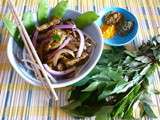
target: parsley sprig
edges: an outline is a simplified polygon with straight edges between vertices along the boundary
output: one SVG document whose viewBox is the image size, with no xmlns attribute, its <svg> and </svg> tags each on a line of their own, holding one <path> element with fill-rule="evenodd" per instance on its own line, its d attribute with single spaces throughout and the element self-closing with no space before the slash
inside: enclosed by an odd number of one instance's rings
<svg viewBox="0 0 160 120">
<path fill-rule="evenodd" d="M 60 35 L 56 34 L 53 34 L 52 36 L 52 40 L 55 41 L 60 41 L 61 39 Z"/>
</svg>

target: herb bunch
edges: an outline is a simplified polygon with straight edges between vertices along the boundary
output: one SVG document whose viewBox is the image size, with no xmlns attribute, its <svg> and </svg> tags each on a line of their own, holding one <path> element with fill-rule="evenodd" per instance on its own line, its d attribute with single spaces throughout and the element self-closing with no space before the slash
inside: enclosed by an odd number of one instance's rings
<svg viewBox="0 0 160 120">
<path fill-rule="evenodd" d="M 104 49 L 100 60 L 96 66 L 88 76 L 83 79 L 83 83 L 73 87 L 68 93 L 69 99 L 68 97 L 69 104 L 62 107 L 63 110 L 76 117 L 87 117 L 96 116 L 96 120 L 108 120 L 113 118 L 130 119 L 140 118 L 146 116 L 153 118 L 157 118 L 153 111 L 151 107 L 151 101 L 150 97 L 153 93 L 157 93 L 158 91 L 152 89 L 150 86 L 152 84 L 152 80 L 150 77 L 158 67 L 160 63 L 160 35 L 159 35 L 151 39 L 148 43 L 142 45 L 138 50 L 132 52 L 127 50 L 123 48 L 113 48 L 109 50 L 108 49 Z"/>
</svg>

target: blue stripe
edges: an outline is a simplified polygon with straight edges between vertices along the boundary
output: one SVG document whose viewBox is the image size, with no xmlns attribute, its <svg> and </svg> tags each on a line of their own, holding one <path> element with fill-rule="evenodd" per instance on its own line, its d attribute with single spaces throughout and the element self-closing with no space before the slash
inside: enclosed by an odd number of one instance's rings
<svg viewBox="0 0 160 120">
<path fill-rule="evenodd" d="M 80 5 L 77 5 L 77 11 L 80 11 Z M 77 0 L 77 3 L 79 3 L 79 0 Z"/>
<path fill-rule="evenodd" d="M 146 18 L 145 20 L 145 24 L 146 22 L 147 29 L 149 29 L 149 24 Z"/>
<path fill-rule="evenodd" d="M 51 120 L 50 111 L 52 109 L 52 105 L 53 99 L 51 98 L 49 99 L 48 112 L 48 116 L 47 120 Z"/>
<path fill-rule="evenodd" d="M 96 7 L 97 6 L 93 5 L 93 10 L 96 11 Z"/>
<path fill-rule="evenodd" d="M 11 72 L 9 79 L 7 91 L 6 98 L 4 98 L 5 100 L 4 108 L 2 118 L 2 120 L 5 120 L 6 115 L 5 117 L 5 115 L 7 104 L 9 99 L 8 99 L 11 93 L 8 89 L 10 88 L 10 84 L 13 77 L 13 71 L 14 73 L 13 69 L 12 67 Z"/>
<path fill-rule="evenodd" d="M 23 14 L 26 12 L 26 4 L 24 7 Z"/>
<path fill-rule="evenodd" d="M 157 11 L 160 16 L 160 8 L 158 7 L 157 6 Z"/>
<path fill-rule="evenodd" d="M 75 8 L 75 10 L 78 10 L 78 5 L 76 5 Z"/>
<path fill-rule="evenodd" d="M 2 20 L 0 20 L 0 28 L 3 28 L 4 25 Z"/>
<path fill-rule="evenodd" d="M 32 91 L 29 86 L 29 90 L 27 98 L 27 106 L 26 104 L 27 109 L 25 117 L 25 120 L 29 120 L 29 108 L 31 104 L 31 101 Z"/>
<path fill-rule="evenodd" d="M 141 6 L 142 12 L 145 16 L 146 14 L 146 12 L 143 6 L 142 8 Z"/>
</svg>

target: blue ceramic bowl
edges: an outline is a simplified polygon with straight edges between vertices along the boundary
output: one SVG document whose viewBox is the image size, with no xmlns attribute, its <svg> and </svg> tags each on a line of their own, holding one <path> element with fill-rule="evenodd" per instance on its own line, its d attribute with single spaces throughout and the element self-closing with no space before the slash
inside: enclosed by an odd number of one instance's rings
<svg viewBox="0 0 160 120">
<path fill-rule="evenodd" d="M 96 46 L 94 49 L 93 53 L 90 57 L 89 59 L 84 66 L 82 66 L 83 68 L 77 75 L 72 78 L 68 79 L 66 79 L 58 81 L 57 82 L 52 84 L 52 87 L 57 88 L 59 88 L 71 85 L 76 83 L 80 81 L 94 68 L 100 57 L 102 53 L 103 47 L 103 43 L 101 31 L 99 27 L 93 23 L 93 24 L 90 25 L 83 29 L 83 31 L 92 37 L 96 44 Z M 12 37 L 10 37 L 7 48 L 7 52 L 8 58 L 10 62 L 13 67 L 22 78 L 28 82 L 36 86 L 41 86 L 41 84 L 40 80 L 37 80 L 35 76 L 31 70 L 27 69 L 25 65 L 20 61 L 23 57 L 22 53 L 23 49 L 18 46 L 17 45 L 15 41 L 14 41 Z M 72 10 L 68 10 L 65 15 L 64 18 L 69 18 L 74 19 L 81 14 L 81 13 Z M 17 58 L 18 56 L 18 60 Z"/>
<path fill-rule="evenodd" d="M 132 13 L 125 9 L 117 7 L 112 7 L 110 8 L 105 8 L 99 13 L 100 17 L 99 18 L 96 22 L 97 25 L 100 26 L 104 23 L 103 22 L 102 20 L 104 15 L 109 12 L 111 11 L 115 11 L 123 14 L 126 20 L 130 20 L 134 21 L 134 26 L 132 31 L 127 34 L 128 35 L 121 37 L 123 36 L 119 36 L 117 33 L 113 38 L 109 39 L 104 39 L 104 43 L 108 45 L 115 46 L 122 46 L 127 44 L 134 40 L 138 32 L 138 21 L 135 15 L 132 14 Z"/>
</svg>

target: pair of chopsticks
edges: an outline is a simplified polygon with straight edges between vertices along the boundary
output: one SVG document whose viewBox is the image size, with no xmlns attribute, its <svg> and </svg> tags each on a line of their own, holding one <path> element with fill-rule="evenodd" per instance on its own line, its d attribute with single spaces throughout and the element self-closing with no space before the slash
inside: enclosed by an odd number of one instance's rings
<svg viewBox="0 0 160 120">
<path fill-rule="evenodd" d="M 52 85 L 50 80 L 48 76 L 46 71 L 45 70 L 41 61 L 39 58 L 35 49 L 27 32 L 22 22 L 18 16 L 18 15 L 14 6 L 11 0 L 8 0 L 8 5 L 9 3 L 10 8 L 15 19 L 16 24 L 18 28 L 23 41 L 26 48 L 28 52 L 30 57 L 33 62 L 38 64 L 40 68 L 40 72 L 39 70 L 36 70 L 36 71 L 41 78 L 40 78 L 42 81 L 42 76 L 43 75 L 46 81 L 45 80 L 45 84 L 43 80 L 42 83 L 45 87 L 50 89 L 51 92 L 54 96 L 56 101 L 57 99 L 58 101 L 58 97 L 56 93 L 54 88 L 52 88 Z M 40 74 L 42 73 L 42 75 Z"/>
</svg>

